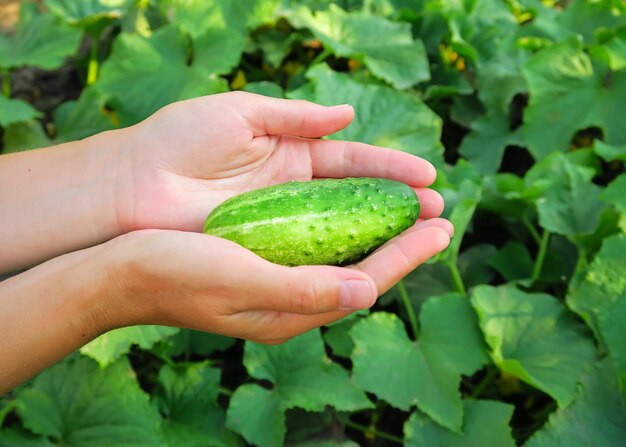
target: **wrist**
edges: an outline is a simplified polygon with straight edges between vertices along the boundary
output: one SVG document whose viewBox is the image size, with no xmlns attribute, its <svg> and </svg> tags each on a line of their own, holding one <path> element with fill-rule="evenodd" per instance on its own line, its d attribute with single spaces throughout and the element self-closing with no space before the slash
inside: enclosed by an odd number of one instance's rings
<svg viewBox="0 0 626 447">
<path fill-rule="evenodd" d="M 91 220 L 99 233 L 97 238 L 99 242 L 105 242 L 128 231 L 125 227 L 125 211 L 132 199 L 132 141 L 132 128 L 124 128 L 96 134 L 88 139 L 88 159 L 87 168 L 83 174 L 84 181 L 88 184 L 92 181 L 94 186 L 89 205 Z"/>
</svg>

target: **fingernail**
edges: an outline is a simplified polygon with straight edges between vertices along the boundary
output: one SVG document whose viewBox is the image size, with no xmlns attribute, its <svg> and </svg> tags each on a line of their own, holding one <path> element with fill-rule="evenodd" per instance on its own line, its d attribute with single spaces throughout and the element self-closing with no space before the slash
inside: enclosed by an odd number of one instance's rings
<svg viewBox="0 0 626 447">
<path fill-rule="evenodd" d="M 339 104 L 341 105 L 335 105 L 329 107 L 331 108 L 352 108 L 352 106 L 348 104 Z"/>
<path fill-rule="evenodd" d="M 343 282 L 340 294 L 340 310 L 352 310 L 369 308 L 372 304 L 373 298 L 373 291 L 368 281 L 364 280 L 348 280 Z"/>
</svg>

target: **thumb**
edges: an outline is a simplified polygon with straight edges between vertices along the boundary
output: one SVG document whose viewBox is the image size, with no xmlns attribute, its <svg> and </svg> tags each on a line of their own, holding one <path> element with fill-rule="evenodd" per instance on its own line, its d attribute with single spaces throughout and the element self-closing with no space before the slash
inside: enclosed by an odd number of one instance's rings
<svg viewBox="0 0 626 447">
<path fill-rule="evenodd" d="M 327 266 L 308 266 L 288 267 L 276 266 L 278 271 L 271 275 L 257 291 L 254 302 L 247 303 L 248 310 L 266 310 L 311 315 L 341 310 L 352 311 L 371 307 L 377 299 L 377 288 L 372 278 L 362 272 L 346 268 Z"/>
</svg>

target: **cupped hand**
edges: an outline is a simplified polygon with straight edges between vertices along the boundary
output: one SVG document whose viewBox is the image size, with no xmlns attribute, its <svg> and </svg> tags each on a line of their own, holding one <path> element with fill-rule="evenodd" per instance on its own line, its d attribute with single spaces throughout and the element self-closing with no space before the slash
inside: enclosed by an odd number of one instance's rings
<svg viewBox="0 0 626 447">
<path fill-rule="evenodd" d="M 129 129 L 130 138 L 120 158 L 116 188 L 117 218 L 121 233 L 141 229 L 174 229 L 188 231 L 200 231 L 205 218 L 213 208 L 228 198 L 242 192 L 292 180 L 333 177 L 382 177 L 402 181 L 414 187 L 422 203 L 421 218 L 437 217 L 443 209 L 443 201 L 437 193 L 425 188 L 435 180 L 435 168 L 427 161 L 403 152 L 359 143 L 318 139 L 342 129 L 350 124 L 355 115 L 352 107 L 345 105 L 326 107 L 305 101 L 278 99 L 242 92 L 232 92 L 188 100 L 168 105 L 143 122 Z"/>
<path fill-rule="evenodd" d="M 453 227 L 447 220 L 432 219 L 418 223 L 384 245 L 362 261 L 350 267 L 316 266 L 285 267 L 268 262 L 233 242 L 199 233 L 165 230 L 148 230 L 133 232 L 109 242 L 113 247 L 113 268 L 111 294 L 117 302 L 107 307 L 117 310 L 120 317 L 106 328 L 140 324 L 158 324 L 189 328 L 266 343 L 279 343 L 308 330 L 334 321 L 355 310 L 369 308 L 378 297 L 414 268 L 448 246 Z"/>
</svg>

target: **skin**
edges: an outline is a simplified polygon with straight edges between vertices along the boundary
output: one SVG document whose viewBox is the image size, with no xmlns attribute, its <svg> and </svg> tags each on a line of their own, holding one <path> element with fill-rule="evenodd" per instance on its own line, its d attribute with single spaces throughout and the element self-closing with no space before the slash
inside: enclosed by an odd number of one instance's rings
<svg viewBox="0 0 626 447">
<path fill-rule="evenodd" d="M 0 393 L 6 392 L 94 338 L 114 328 L 140 324 L 158 324 L 197 329 L 264 343 L 281 343 L 301 333 L 339 319 L 354 310 L 370 307 L 380 295 L 421 263 L 447 247 L 453 231 L 450 222 L 437 218 L 444 208 L 441 196 L 428 188 L 437 174 L 429 162 L 405 153 L 359 143 L 317 139 L 348 126 L 355 114 L 350 106 L 325 107 L 303 101 L 283 100 L 236 92 L 194 99 L 169 105 L 138 125 L 55 147 L 0 156 L 0 215 L 5 216 L 0 227 L 0 272 L 33 267 L 0 283 Z M 245 191 L 291 180 L 351 176 L 387 177 L 412 185 L 421 199 L 422 209 L 419 222 L 358 264 L 348 267 L 314 266 L 286 267 L 272 264 L 232 242 L 200 233 L 208 212 L 227 198 Z"/>
</svg>

